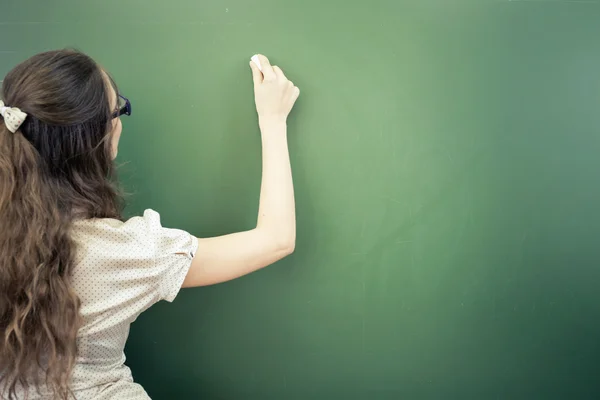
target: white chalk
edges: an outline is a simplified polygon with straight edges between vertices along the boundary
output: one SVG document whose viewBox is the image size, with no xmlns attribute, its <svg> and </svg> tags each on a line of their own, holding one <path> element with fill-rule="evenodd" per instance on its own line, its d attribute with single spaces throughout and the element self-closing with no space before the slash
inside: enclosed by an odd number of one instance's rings
<svg viewBox="0 0 600 400">
<path fill-rule="evenodd" d="M 257 66 L 262 73 L 262 69 L 258 55 L 255 55 L 251 57 L 251 61 L 253 61 Z"/>
</svg>

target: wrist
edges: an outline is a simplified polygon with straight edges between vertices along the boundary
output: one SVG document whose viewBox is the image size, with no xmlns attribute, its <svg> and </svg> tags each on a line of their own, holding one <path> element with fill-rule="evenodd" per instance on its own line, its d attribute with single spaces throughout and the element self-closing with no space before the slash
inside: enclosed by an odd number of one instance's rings
<svg viewBox="0 0 600 400">
<path fill-rule="evenodd" d="M 267 116 L 260 116 L 259 114 L 259 126 L 262 128 L 278 128 L 285 127 L 287 126 L 287 122 L 285 117 Z"/>
<path fill-rule="evenodd" d="M 280 137 L 285 139 L 287 136 L 287 125 L 285 120 L 275 119 L 262 119 L 262 117 L 259 121 L 259 125 L 262 137 L 265 138 L 276 137 Z"/>
</svg>

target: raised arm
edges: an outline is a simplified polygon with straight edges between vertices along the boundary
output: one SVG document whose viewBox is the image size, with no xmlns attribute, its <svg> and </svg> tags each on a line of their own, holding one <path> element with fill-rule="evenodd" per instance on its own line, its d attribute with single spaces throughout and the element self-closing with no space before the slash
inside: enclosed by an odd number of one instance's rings
<svg viewBox="0 0 600 400">
<path fill-rule="evenodd" d="M 228 281 L 255 271 L 279 260 L 294 252 L 296 230 L 294 194 L 287 139 L 287 117 L 299 95 L 299 89 L 288 80 L 280 68 L 271 65 L 267 57 L 259 56 L 262 69 L 262 73 L 254 63 L 250 63 L 253 75 L 256 107 L 258 112 L 262 143 L 262 179 L 257 224 L 254 229 L 218 237 L 200 238 L 198 250 L 182 287 L 204 286 Z"/>
</svg>

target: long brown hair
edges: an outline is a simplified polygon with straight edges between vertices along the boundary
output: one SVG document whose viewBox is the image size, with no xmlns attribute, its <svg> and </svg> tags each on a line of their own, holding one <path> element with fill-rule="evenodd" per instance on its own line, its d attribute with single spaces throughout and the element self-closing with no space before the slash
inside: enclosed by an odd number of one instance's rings
<svg viewBox="0 0 600 400">
<path fill-rule="evenodd" d="M 77 333 L 80 326 L 80 301 L 71 284 L 75 246 L 70 236 L 71 223 L 77 218 L 120 218 L 121 202 L 113 178 L 114 169 L 110 136 L 113 111 L 110 106 L 108 85 L 112 82 L 90 57 L 74 50 L 61 50 L 38 54 L 17 66 L 3 80 L 1 96 L 5 104 L 19 108 L 29 115 L 16 133 L 10 132 L 0 117 L 0 333 L 0 397 L 15 398 L 19 386 L 27 390 L 45 383 L 57 399 L 66 399 L 70 396 L 69 380 L 77 355 Z"/>
</svg>

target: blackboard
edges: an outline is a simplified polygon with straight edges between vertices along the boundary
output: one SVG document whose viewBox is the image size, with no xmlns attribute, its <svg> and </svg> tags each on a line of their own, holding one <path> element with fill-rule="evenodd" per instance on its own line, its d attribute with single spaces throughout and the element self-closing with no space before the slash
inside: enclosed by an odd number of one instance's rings
<svg viewBox="0 0 600 400">
<path fill-rule="evenodd" d="M 303 91 L 288 125 L 297 198 L 298 236 L 295 254 L 274 266 L 224 285 L 184 290 L 173 304 L 158 304 L 134 322 L 126 353 L 135 378 L 157 399 L 599 399 L 600 275 L 600 5 L 597 1 L 489 1 L 194 0 L 2 1 L 0 17 L 0 76 L 26 57 L 42 50 L 74 46 L 92 55 L 114 76 L 122 92 L 133 101 L 134 115 L 126 120 L 119 160 L 124 185 L 131 194 L 127 212 L 132 215 L 150 207 L 160 212 L 164 225 L 184 229 L 203 237 L 251 228 L 255 222 L 260 181 L 260 146 L 248 60 L 257 51 L 269 55 Z"/>
</svg>

